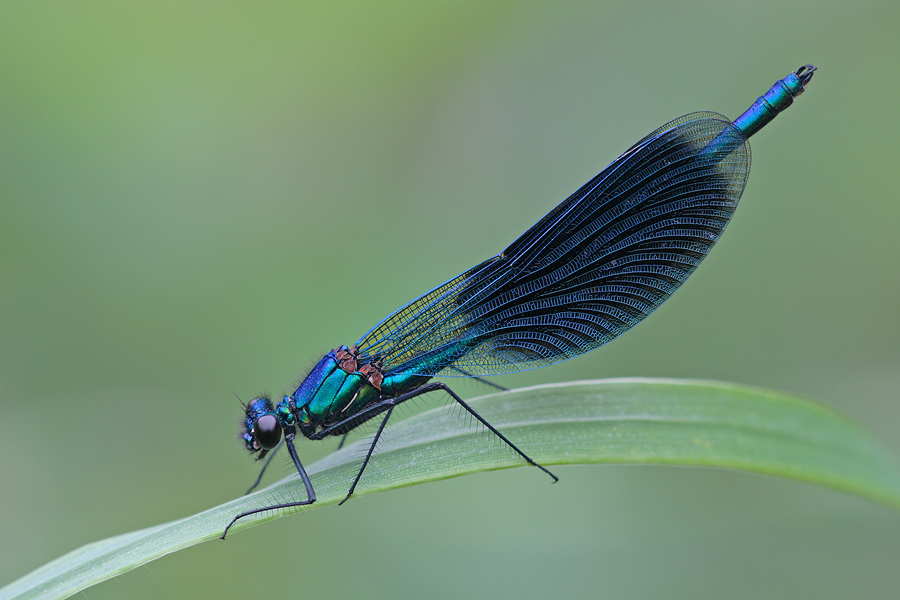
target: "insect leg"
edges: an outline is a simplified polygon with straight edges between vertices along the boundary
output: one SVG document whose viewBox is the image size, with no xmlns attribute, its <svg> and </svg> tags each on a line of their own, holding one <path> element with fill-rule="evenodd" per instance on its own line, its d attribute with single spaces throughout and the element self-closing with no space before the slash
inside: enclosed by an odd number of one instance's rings
<svg viewBox="0 0 900 600">
<path fill-rule="evenodd" d="M 499 431 L 495 428 L 483 418 L 446 385 L 440 382 L 432 382 L 401 396 L 395 400 L 402 401 L 417 395 L 440 389 L 446 392 L 459 404 L 467 411 L 518 454 L 529 464 L 537 467 L 551 477 L 554 483 L 558 481 L 558 477 L 553 474 L 549 470 L 537 463 L 522 451 Z"/>
<path fill-rule="evenodd" d="M 351 497 L 371 457 L 375 447 L 383 431 L 386 424 L 392 413 L 394 407 L 392 404 L 387 410 L 385 416 L 380 425 L 368 450 L 365 458 L 346 496 L 339 504 L 340 506 Z"/>
<path fill-rule="evenodd" d="M 353 429 L 392 407 L 398 403 L 398 398 L 388 398 L 366 407 L 355 414 L 340 421 L 308 437 L 313 441 L 321 440 L 330 435 L 338 435 L 341 433 L 348 433 Z"/>
<path fill-rule="evenodd" d="M 267 511 L 306 505 L 313 504 L 316 500 L 315 492 L 307 474 L 296 452 L 293 442 L 294 434 L 292 433 L 285 436 L 285 444 L 292 459 L 303 481 L 307 495 L 307 500 L 273 505 L 243 512 L 234 517 L 224 530 L 221 539 L 224 539 L 229 529 L 240 519 L 247 516 Z"/>
<path fill-rule="evenodd" d="M 284 443 L 283 439 L 273 450 L 269 452 L 268 456 L 255 481 L 251 486 L 245 493 L 244 495 L 248 495 L 259 485 L 264 474 L 269 465 L 277 452 L 281 448 Z"/>
<path fill-rule="evenodd" d="M 321 439 L 333 431 L 354 423 L 358 424 L 373 417 L 381 412 L 417 396 L 441 389 L 446 392 L 468 412 L 524 459 L 529 464 L 537 467 L 549 475 L 554 483 L 559 480 L 555 475 L 532 459 L 483 418 L 447 386 L 440 382 L 432 382 L 394 398 L 383 400 L 361 411 L 352 417 L 346 419 L 321 431 L 309 439 Z"/>
</svg>

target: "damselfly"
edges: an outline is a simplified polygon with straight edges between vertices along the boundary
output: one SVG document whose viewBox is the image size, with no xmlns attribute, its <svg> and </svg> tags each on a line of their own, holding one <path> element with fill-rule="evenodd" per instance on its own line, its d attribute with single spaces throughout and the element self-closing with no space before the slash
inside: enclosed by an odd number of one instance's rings
<svg viewBox="0 0 900 600">
<path fill-rule="evenodd" d="M 222 535 L 239 519 L 258 512 L 312 504 L 316 499 L 315 491 L 294 446 L 297 431 L 310 440 L 343 435 L 369 420 L 380 416 L 378 428 L 344 501 L 352 495 L 396 406 L 419 395 L 442 390 L 527 462 L 558 480 L 489 423 L 437 377 L 493 375 L 546 366 L 590 351 L 617 337 L 654 311 L 687 279 L 721 235 L 736 208 L 750 170 L 749 137 L 789 106 L 809 82 L 816 67 L 807 64 L 778 82 L 734 122 L 712 111 L 687 114 L 659 128 L 638 142 L 500 253 L 414 300 L 382 321 L 352 346 L 341 346 L 324 356 L 294 392 L 275 405 L 266 397 L 255 398 L 246 406 L 243 439 L 249 451 L 261 459 L 283 442 L 305 487 L 306 499 L 263 507 L 236 515 Z"/>
</svg>

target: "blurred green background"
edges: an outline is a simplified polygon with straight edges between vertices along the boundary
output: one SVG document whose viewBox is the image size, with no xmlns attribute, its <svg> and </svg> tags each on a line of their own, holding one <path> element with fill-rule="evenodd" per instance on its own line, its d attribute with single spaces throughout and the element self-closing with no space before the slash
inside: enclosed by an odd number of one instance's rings
<svg viewBox="0 0 900 600">
<path fill-rule="evenodd" d="M 495 378 L 508 387 L 577 379 L 628 376 L 700 377 L 765 386 L 817 398 L 865 422 L 900 456 L 900 317 L 900 185 L 897 178 L 900 2 L 759 2 L 747 3 L 358 3 L 2 2 L 0 10 L 0 585 L 84 543 L 192 514 L 240 495 L 258 471 L 235 439 L 241 399 L 263 391 L 282 394 L 329 348 L 354 341 L 393 309 L 499 250 L 638 139 L 672 118 L 699 109 L 735 117 L 785 74 L 810 61 L 821 67 L 804 97 L 753 139 L 754 167 L 740 209 L 718 247 L 680 292 L 636 330 L 598 351 L 553 368 Z M 724 471 L 651 467 L 562 467 L 558 486 L 529 468 L 490 473 L 380 494 L 281 520 L 175 554 L 86 591 L 89 598 L 227 597 L 508 598 L 578 597 L 631 598 L 895 598 L 900 587 L 900 517 L 883 507 L 813 486 Z M 334 449 L 329 442 L 299 446 L 308 462 Z M 454 383 L 469 396 L 489 391 L 474 382 Z M 269 482 L 289 472 L 280 462 Z"/>
</svg>

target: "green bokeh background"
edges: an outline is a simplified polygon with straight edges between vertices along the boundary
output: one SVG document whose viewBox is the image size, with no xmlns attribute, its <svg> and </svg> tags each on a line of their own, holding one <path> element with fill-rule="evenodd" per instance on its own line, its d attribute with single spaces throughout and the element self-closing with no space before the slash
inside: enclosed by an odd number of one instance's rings
<svg viewBox="0 0 900 600">
<path fill-rule="evenodd" d="M 505 386 L 616 376 L 701 377 L 767 386 L 817 398 L 868 424 L 900 457 L 900 276 L 899 3 L 779 2 L 741 3 L 221 3 L 0 3 L 0 484 L 0 586 L 84 543 L 195 513 L 241 493 L 257 471 L 234 438 L 240 397 L 285 392 L 325 350 L 354 341 L 391 310 L 499 250 L 643 135 L 687 111 L 714 110 L 734 118 L 779 78 L 808 61 L 821 67 L 804 97 L 753 139 L 754 165 L 741 207 L 720 244 L 682 290 L 636 330 L 598 351 L 552 368 L 495 378 Z M 631 598 L 895 598 L 900 587 L 900 517 L 882 506 L 812 486 L 724 471 L 651 467 L 562 467 L 558 486 L 529 468 L 490 473 L 395 491 L 287 518 L 164 558 L 87 591 L 88 598 L 231 597 L 503 598 L 586 597 Z M 331 451 L 329 443 L 300 445 L 307 461 Z M 457 383 L 467 396 L 488 390 L 470 382 Z"/>
</svg>

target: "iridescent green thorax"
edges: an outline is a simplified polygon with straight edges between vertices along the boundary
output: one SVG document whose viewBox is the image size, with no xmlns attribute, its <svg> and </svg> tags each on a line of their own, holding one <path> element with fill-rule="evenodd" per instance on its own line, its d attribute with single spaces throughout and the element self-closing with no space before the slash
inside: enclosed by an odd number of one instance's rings
<svg viewBox="0 0 900 600">
<path fill-rule="evenodd" d="M 299 420 L 301 431 L 308 437 L 320 430 L 353 416 L 368 405 L 385 397 L 391 397 L 419 386 L 428 381 L 429 377 L 403 374 L 385 377 L 378 362 L 361 363 L 354 347 L 341 346 L 327 354 L 313 369 L 291 396 L 286 397 Z M 344 433 L 336 430 L 335 435 Z"/>
</svg>

